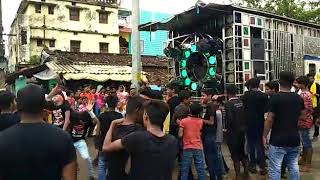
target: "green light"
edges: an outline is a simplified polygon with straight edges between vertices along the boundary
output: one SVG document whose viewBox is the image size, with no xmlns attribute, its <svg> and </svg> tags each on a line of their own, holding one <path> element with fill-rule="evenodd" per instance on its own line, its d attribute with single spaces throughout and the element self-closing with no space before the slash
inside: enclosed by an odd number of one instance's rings
<svg viewBox="0 0 320 180">
<path fill-rule="evenodd" d="M 185 85 L 188 86 L 191 84 L 191 79 L 190 78 L 186 78 L 185 81 Z"/>
<path fill-rule="evenodd" d="M 209 75 L 211 76 L 215 76 L 216 73 L 216 69 L 213 67 L 212 66 L 209 70 Z"/>
<path fill-rule="evenodd" d="M 185 58 L 189 58 L 191 54 L 190 51 L 185 51 L 184 55 L 185 53 Z"/>
<path fill-rule="evenodd" d="M 190 49 L 192 53 L 193 52 L 196 52 L 197 48 L 196 45 L 192 45 Z"/>
<path fill-rule="evenodd" d="M 209 64 L 213 65 L 214 64 L 216 63 L 216 57 L 214 56 L 210 56 L 209 59 Z"/>
<path fill-rule="evenodd" d="M 187 71 L 185 69 L 181 71 L 181 74 L 183 78 L 187 77 Z"/>
<path fill-rule="evenodd" d="M 186 60 L 182 60 L 181 63 L 181 65 L 184 69 L 186 66 Z"/>
<path fill-rule="evenodd" d="M 196 91 L 198 87 L 199 86 L 195 83 L 192 83 L 191 85 L 191 89 L 194 91 Z"/>
</svg>

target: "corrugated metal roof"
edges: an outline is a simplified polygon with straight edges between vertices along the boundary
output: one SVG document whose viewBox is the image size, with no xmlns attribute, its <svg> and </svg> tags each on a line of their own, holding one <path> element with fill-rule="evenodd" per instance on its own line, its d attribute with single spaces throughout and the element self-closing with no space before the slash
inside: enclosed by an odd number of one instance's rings
<svg viewBox="0 0 320 180">
<path fill-rule="evenodd" d="M 56 72 L 64 74 L 67 72 L 76 72 L 80 73 L 83 67 L 79 68 L 79 66 L 92 66 L 99 66 L 99 68 L 102 66 L 121 67 L 125 66 L 132 67 L 132 56 L 127 54 L 116 54 L 94 53 L 81 52 L 77 53 L 73 52 L 53 51 L 45 51 L 51 56 L 47 59 L 57 63 L 50 68 L 56 68 Z M 168 73 L 168 58 L 164 57 L 150 56 L 141 56 L 142 70 L 146 72 L 146 76 L 148 80 L 151 84 L 166 84 L 172 77 Z M 92 72 L 98 73 L 102 73 L 106 69 L 101 69 L 102 71 L 93 70 Z M 84 75 L 89 73 L 82 73 L 81 77 L 88 78 Z M 100 79 L 102 75 L 96 74 L 98 76 L 94 77 Z M 109 74 L 108 79 L 117 77 L 115 76 L 110 76 Z M 72 78 L 80 78 L 79 74 L 77 77 L 73 76 Z M 130 78 L 131 74 L 126 76 L 126 78 Z M 124 76 L 121 77 L 124 78 Z"/>
<path fill-rule="evenodd" d="M 57 73 L 80 73 L 99 74 L 131 74 L 132 70 L 132 68 L 128 66 L 112 66 L 105 64 L 100 63 L 78 62 L 70 63 L 66 63 L 51 61 L 52 62 L 47 62 L 46 65 L 53 71 Z"/>
<path fill-rule="evenodd" d="M 99 64 L 105 64 L 113 66 L 131 66 L 132 58 L 132 56 L 128 54 L 119 54 L 99 53 L 77 52 L 76 52 L 75 52 L 53 51 L 55 52 L 48 52 L 48 54 L 50 54 L 51 59 L 55 59 L 60 62 L 65 63 L 83 62 Z M 150 67 L 167 68 L 168 66 L 168 58 L 164 57 L 150 56 L 146 56 L 142 55 L 141 58 L 141 62 L 143 67 Z"/>
<path fill-rule="evenodd" d="M 75 80 L 88 79 L 100 82 L 104 82 L 108 80 L 121 81 L 131 81 L 132 77 L 132 68 L 128 66 L 111 66 L 106 64 L 100 63 L 79 62 L 69 63 L 65 63 L 56 61 L 46 62 L 47 67 L 54 72 L 59 74 L 63 74 L 64 78 L 67 80 Z M 146 73 L 142 71 L 142 78 L 145 82 L 146 80 Z"/>
</svg>

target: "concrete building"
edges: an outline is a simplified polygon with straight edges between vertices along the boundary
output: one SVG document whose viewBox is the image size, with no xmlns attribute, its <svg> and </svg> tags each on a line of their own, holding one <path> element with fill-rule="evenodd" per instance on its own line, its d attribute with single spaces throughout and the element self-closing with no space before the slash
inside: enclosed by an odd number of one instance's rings
<svg viewBox="0 0 320 180">
<path fill-rule="evenodd" d="M 140 40 L 141 54 L 143 55 L 160 56 L 164 55 L 163 50 L 166 47 L 168 38 L 168 31 L 158 31 L 156 32 L 140 32 Z M 119 5 L 119 25 L 120 45 L 121 53 L 131 53 L 131 0 L 120 0 Z M 172 16 L 167 13 L 163 12 L 149 11 L 150 10 L 140 9 L 140 24 L 150 22 L 154 22 L 159 21 Z"/>
<path fill-rule="evenodd" d="M 169 31 L 164 31 L 148 32 L 144 31 L 140 33 L 141 50 L 143 55 L 164 55 L 163 50 L 167 47 L 168 35 Z M 154 22 L 162 20 L 171 17 L 171 15 L 166 13 L 158 12 L 154 12 L 143 10 L 140 13 L 140 24 L 143 24 L 149 22 Z"/>
<path fill-rule="evenodd" d="M 12 35 L 9 39 L 9 70 L 14 71 L 17 65 L 18 66 L 38 63 L 43 49 L 68 51 L 73 52 L 112 53 L 119 53 L 119 38 L 118 15 L 118 10 L 116 0 L 80 0 L 76 1 L 68 0 L 22 0 L 14 20 L 11 26 L 11 33 Z"/>
</svg>

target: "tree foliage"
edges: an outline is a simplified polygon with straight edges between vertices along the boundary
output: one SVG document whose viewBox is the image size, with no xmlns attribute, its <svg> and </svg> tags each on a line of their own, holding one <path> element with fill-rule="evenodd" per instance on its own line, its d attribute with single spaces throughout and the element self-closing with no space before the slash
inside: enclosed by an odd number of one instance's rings
<svg viewBox="0 0 320 180">
<path fill-rule="evenodd" d="M 240 5 L 252 8 L 260 9 L 261 10 L 271 12 L 280 15 L 308 22 L 316 23 L 320 24 L 320 1 L 318 0 L 309 1 L 305 0 L 241 0 Z"/>
<path fill-rule="evenodd" d="M 34 55 L 30 57 L 30 59 L 29 64 L 32 65 L 39 65 L 40 63 L 40 56 L 36 55 Z"/>
</svg>

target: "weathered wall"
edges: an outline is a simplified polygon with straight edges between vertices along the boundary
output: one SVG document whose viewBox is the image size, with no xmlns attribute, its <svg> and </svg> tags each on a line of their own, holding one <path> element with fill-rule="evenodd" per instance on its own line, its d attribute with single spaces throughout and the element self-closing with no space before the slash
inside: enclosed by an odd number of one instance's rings
<svg viewBox="0 0 320 180">
<path fill-rule="evenodd" d="M 105 10 L 109 12 L 108 20 L 108 24 L 103 24 L 99 23 L 99 10 L 101 10 L 101 6 L 81 3 L 76 0 L 76 7 L 80 7 L 80 21 L 71 21 L 69 15 L 69 9 L 72 5 L 70 1 L 45 0 L 47 1 L 41 5 L 41 13 L 36 13 L 34 3 L 28 3 L 25 11 L 21 15 L 17 17 L 12 26 L 11 33 L 16 35 L 16 36 L 9 38 L 9 66 L 12 72 L 14 66 L 16 65 L 16 60 L 20 63 L 29 61 L 32 55 L 40 55 L 43 47 L 37 47 L 37 39 L 43 39 L 44 44 L 52 50 L 57 50 L 70 51 L 70 41 L 73 40 L 81 41 L 80 50 L 82 52 L 99 52 L 100 50 L 99 43 L 109 43 L 109 53 L 119 53 L 119 39 L 118 16 L 118 12 L 117 8 L 109 7 L 105 7 Z M 27 45 L 21 45 L 21 38 L 20 33 L 22 29 L 27 30 Z M 48 4 L 56 4 L 53 15 L 48 13 Z M 49 40 L 55 40 L 55 47 L 49 47 Z M 41 0 L 36 1 L 41 2 Z"/>
</svg>

